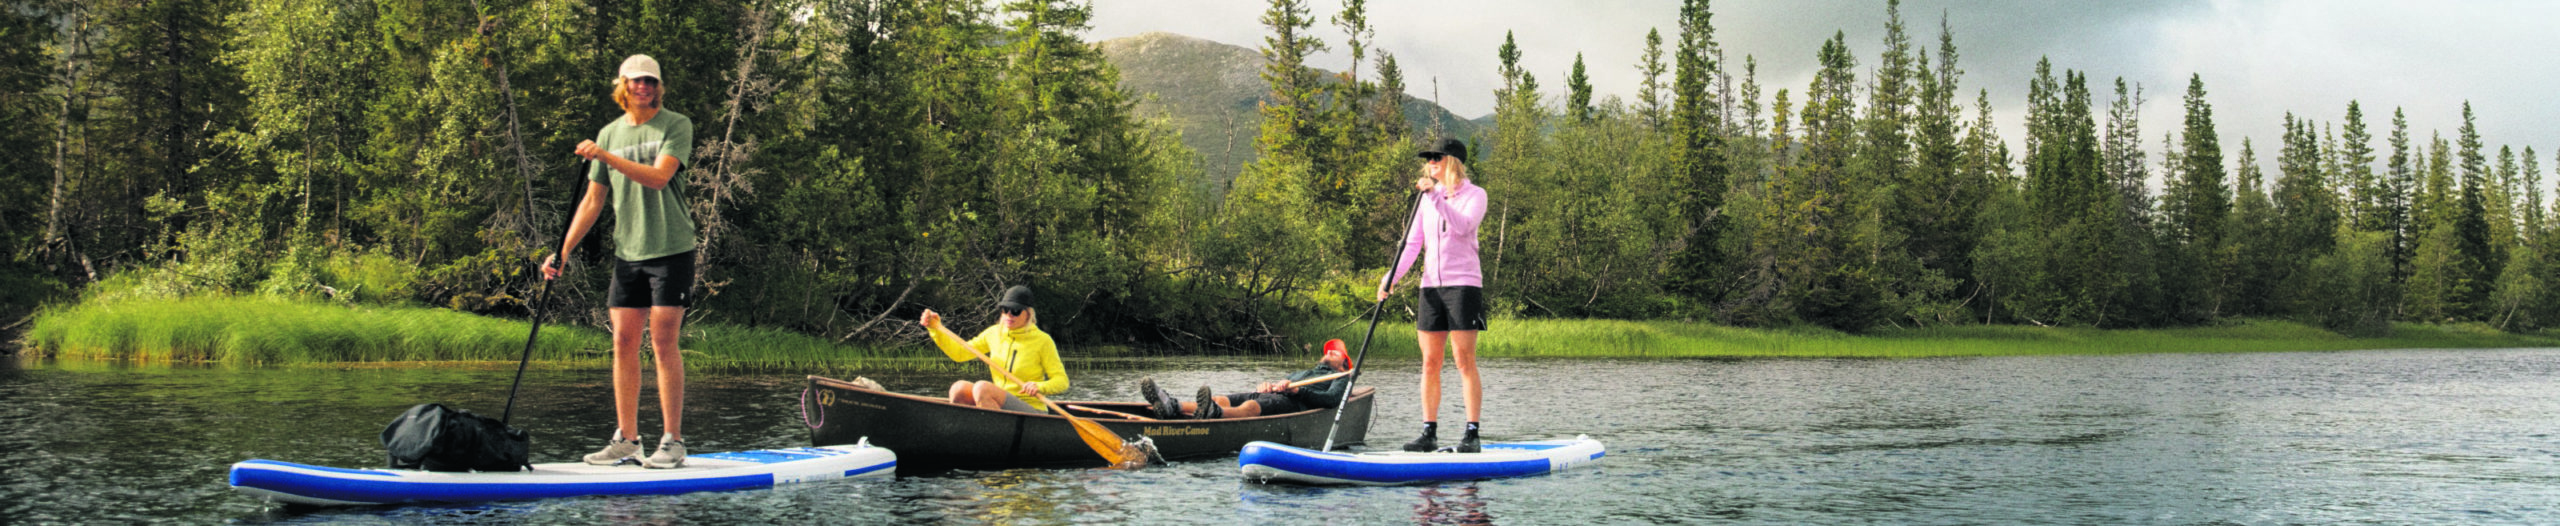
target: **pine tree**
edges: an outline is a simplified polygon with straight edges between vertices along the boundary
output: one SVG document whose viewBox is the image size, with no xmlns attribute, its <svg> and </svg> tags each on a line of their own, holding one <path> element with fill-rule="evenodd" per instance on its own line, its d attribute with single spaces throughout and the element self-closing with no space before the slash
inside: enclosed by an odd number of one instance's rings
<svg viewBox="0 0 2560 526">
<path fill-rule="evenodd" d="M 2495 244 L 2493 230 L 2489 223 L 2489 201 L 2495 191 L 2470 106 L 2466 100 L 2464 107 L 2464 122 L 2458 133 L 2458 159 L 2461 179 L 2458 199 L 2455 204 L 2453 222 L 2460 244 L 2461 265 L 2470 281 L 2476 282 L 2487 281 L 2501 274 L 2504 257 L 2503 247 Z M 2488 287 L 2474 286 L 2466 289 L 2461 304 L 2465 307 L 2458 313 L 2468 319 L 2485 319 L 2488 313 L 2481 310 L 2488 302 Z"/>
<path fill-rule="evenodd" d="M 1970 281 L 1970 255 L 1974 247 L 1975 221 L 1989 195 L 1988 182 L 1981 171 L 1968 168 L 1961 106 L 1955 101 L 1961 70 L 1956 67 L 1957 56 L 1951 30 L 1942 19 L 1938 50 L 1940 58 L 1933 71 L 1925 53 L 1918 55 L 1919 104 L 1914 116 L 1915 151 L 1909 185 L 1903 190 L 1910 219 L 1910 253 L 1925 267 L 1936 271 L 1954 283 Z"/>
<path fill-rule="evenodd" d="M 2320 163 L 2321 153 L 2317 132 L 2310 121 L 2297 119 L 2289 113 L 2285 117 L 2285 136 L 2278 162 L 2281 177 L 2277 183 L 2274 199 L 2279 218 L 2281 239 L 2275 240 L 2279 249 L 2293 256 L 2290 262 L 2296 265 L 2329 250 L 2334 239 L 2332 233 L 2338 221 L 2335 193 L 2330 188 Z M 2278 272 L 2290 272 L 2289 268 Z"/>
<path fill-rule="evenodd" d="M 2225 237 L 2232 205 L 2222 154 L 2212 116 L 2212 109 L 2200 75 L 2192 75 L 2184 99 L 2184 121 L 2177 150 L 2180 154 L 2163 164 L 2174 164 L 2175 177 L 2166 179 L 2161 206 L 2164 254 L 2163 295 L 2166 313 L 2181 321 L 2200 321 L 2217 314 L 2230 292 L 2226 287 L 2233 260 Z"/>
<path fill-rule="evenodd" d="M 2228 263 L 2215 290 L 2215 304 L 2209 312 L 2214 316 L 2248 316 L 2270 314 L 2277 278 L 2271 271 L 2284 255 L 2277 246 L 2276 219 L 2262 168 L 2258 162 L 2252 141 L 2244 137 L 2241 152 L 2235 162 L 2233 202 L 2230 215 L 2225 223 L 2220 257 Z"/>
<path fill-rule="evenodd" d="M 2375 157 L 2371 135 L 2367 129 L 2359 102 L 2350 100 L 2339 137 L 2340 143 L 2335 152 L 2341 164 L 2340 183 L 2348 186 L 2351 198 L 2347 213 L 2355 228 L 2362 231 L 2384 231 L 2389 225 L 2385 185 L 2389 183 L 2377 177 L 2372 167 Z"/>
<path fill-rule="evenodd" d="M 1648 29 L 1642 58 L 1637 68 L 1641 78 L 1637 101 L 1637 112 L 1648 127 L 1658 129 L 1664 127 L 1667 109 L 1662 97 L 1667 88 L 1663 84 L 1663 77 L 1668 66 L 1663 62 L 1662 40 L 1658 29 Z"/>
<path fill-rule="evenodd" d="M 1577 52 L 1573 66 L 1566 78 L 1569 93 L 1566 109 L 1571 121 L 1577 123 L 1587 123 L 1593 118 L 1592 89 L 1582 55 Z"/>
<path fill-rule="evenodd" d="M 2390 236 L 2386 245 L 2392 264 L 2391 280 L 2396 283 L 2404 282 L 2408 276 L 2410 256 L 2419 227 L 2419 217 L 2423 213 L 2416 209 L 2417 201 L 2410 193 L 2421 189 L 2417 179 L 2417 165 L 2413 164 L 2404 111 L 2395 107 L 2388 142 L 2391 148 L 2387 174 L 2384 178 L 2379 197 L 2382 221 L 2382 230 Z"/>
<path fill-rule="evenodd" d="M 1729 285 L 1723 268 L 1727 257 L 1719 250 L 1728 173 L 1722 143 L 1725 124 L 1719 119 L 1722 105 L 1712 88 L 1722 74 L 1708 0 L 1684 0 L 1679 15 L 1679 43 L 1675 51 L 1671 133 L 1676 137 L 1673 177 L 1679 182 L 1679 202 L 1685 204 L 1678 214 L 1687 220 L 1688 228 L 1667 278 L 1668 290 L 1703 303 L 1715 301 Z"/>
</svg>

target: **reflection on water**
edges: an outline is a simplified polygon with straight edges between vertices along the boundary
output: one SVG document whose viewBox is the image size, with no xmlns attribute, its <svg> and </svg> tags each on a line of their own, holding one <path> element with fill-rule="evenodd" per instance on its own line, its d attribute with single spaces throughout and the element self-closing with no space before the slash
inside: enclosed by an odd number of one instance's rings
<svg viewBox="0 0 2560 526">
<path fill-rule="evenodd" d="M 79 363 L 0 364 L 0 524 L 183 522 L 435 524 L 1018 523 L 1585 523 L 1721 522 L 1769 524 L 1922 523 L 2190 524 L 2205 523 L 2560 523 L 2560 457 L 2552 447 L 2560 410 L 2560 350 L 2510 350 L 1889 360 L 1492 360 L 1485 363 L 1487 438 L 1530 441 L 1590 434 L 1611 448 L 1599 467 L 1542 477 L 1409 487 L 1308 488 L 1242 482 L 1232 458 L 1156 465 L 1138 471 L 1062 470 L 961 471 L 890 480 L 834 481 L 732 493 L 573 499 L 488 505 L 307 510 L 281 508 L 231 493 L 223 482 L 228 464 L 253 457 L 362 468 L 383 463 L 377 432 L 406 406 L 430 401 L 489 411 L 503 404 L 510 367 L 275 369 Z M 696 374 L 689 385 L 688 438 L 693 450 L 717 451 L 806 445 L 798 375 Z M 596 447 L 611 427 L 610 387 L 604 370 L 536 370 L 528 375 L 516 422 L 531 431 L 536 462 L 568 461 Z M 1076 371 L 1072 399 L 1136 400 L 1139 376 L 1175 385 L 1248 385 L 1296 371 L 1301 361 L 1169 360 L 1150 368 Z M 1402 443 L 1418 420 L 1413 363 L 1373 360 L 1368 383 L 1381 391 L 1372 443 Z M 951 374 L 871 375 L 894 391 L 930 393 L 950 384 Z"/>
<path fill-rule="evenodd" d="M 1451 488 L 1427 487 L 1420 489 L 1422 501 L 1415 509 L 1415 523 L 1422 524 L 1473 525 L 1493 525 L 1493 517 L 1485 510 L 1486 504 L 1480 496 L 1477 483 L 1457 483 Z"/>
</svg>

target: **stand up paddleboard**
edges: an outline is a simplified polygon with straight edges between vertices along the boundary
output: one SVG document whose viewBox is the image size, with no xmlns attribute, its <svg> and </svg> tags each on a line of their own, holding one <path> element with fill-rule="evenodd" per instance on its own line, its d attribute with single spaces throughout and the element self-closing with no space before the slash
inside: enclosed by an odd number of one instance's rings
<svg viewBox="0 0 2560 526">
<path fill-rule="evenodd" d="M 1436 452 L 1432 453 L 1388 452 L 1351 453 L 1323 452 L 1268 442 L 1248 443 L 1241 452 L 1238 460 L 1244 477 L 1249 481 L 1328 485 L 1391 485 L 1538 475 L 1599 461 L 1606 451 L 1601 443 L 1586 436 L 1568 440 L 1483 443 L 1481 453 Z"/>
<path fill-rule="evenodd" d="M 888 449 L 859 445 L 779 449 L 690 455 L 679 469 L 646 469 L 635 465 L 599 466 L 582 463 L 537 463 L 530 471 L 450 473 L 412 470 L 332 468 L 268 460 L 248 460 L 232 465 L 229 481 L 234 490 L 247 495 L 302 505 L 372 505 L 423 502 L 474 502 L 600 495 L 650 495 L 762 488 L 785 484 L 846 478 L 889 477 L 895 473 L 896 456 Z"/>
</svg>

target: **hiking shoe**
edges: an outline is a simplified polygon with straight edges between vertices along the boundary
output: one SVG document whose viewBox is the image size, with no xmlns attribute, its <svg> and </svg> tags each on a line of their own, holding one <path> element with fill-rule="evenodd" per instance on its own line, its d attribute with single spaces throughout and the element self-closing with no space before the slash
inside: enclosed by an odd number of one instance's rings
<svg viewBox="0 0 2560 526">
<path fill-rule="evenodd" d="M 1209 386 L 1204 385 L 1198 390 L 1194 416 L 1199 419 L 1213 419 L 1220 418 L 1223 414 L 1223 410 L 1216 402 L 1215 394 Z"/>
<path fill-rule="evenodd" d="M 602 465 L 606 466 L 617 465 L 638 456 L 641 451 L 641 445 L 636 438 L 628 440 L 621 439 L 617 429 L 607 445 L 603 450 L 583 457 L 585 462 L 592 465 Z"/>
<path fill-rule="evenodd" d="M 681 467 L 684 462 L 686 455 L 684 443 L 669 436 L 662 438 L 655 453 L 642 461 L 644 467 L 654 469 L 665 469 Z"/>
<path fill-rule="evenodd" d="M 1139 385 L 1140 391 L 1157 418 L 1164 419 L 1172 419 L 1182 417 L 1178 403 L 1173 394 L 1157 385 L 1151 377 L 1141 378 Z"/>
<path fill-rule="evenodd" d="M 1426 453 L 1436 451 L 1438 448 L 1436 444 L 1436 436 L 1432 433 L 1426 432 L 1415 440 L 1404 445 L 1401 450 L 1408 452 Z"/>
<path fill-rule="evenodd" d="M 1481 452 L 1481 446 L 1479 438 L 1476 432 L 1472 431 L 1468 431 L 1463 436 L 1460 442 L 1455 448 L 1455 452 L 1460 453 L 1477 453 Z"/>
</svg>

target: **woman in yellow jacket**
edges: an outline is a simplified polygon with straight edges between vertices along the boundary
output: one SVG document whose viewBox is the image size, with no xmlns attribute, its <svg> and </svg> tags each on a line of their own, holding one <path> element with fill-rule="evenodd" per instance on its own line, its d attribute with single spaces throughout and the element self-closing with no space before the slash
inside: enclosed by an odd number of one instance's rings
<svg viewBox="0 0 2560 526">
<path fill-rule="evenodd" d="M 941 315 L 930 309 L 925 310 L 919 320 L 938 348 L 955 361 L 964 362 L 976 359 L 963 348 L 974 349 L 1027 383 L 1017 383 L 991 370 L 991 381 L 957 381 L 950 389 L 950 401 L 958 404 L 1026 413 L 1044 413 L 1048 409 L 1033 394 L 1058 395 L 1069 389 L 1069 382 L 1052 338 L 1037 327 L 1031 291 L 1027 286 L 1015 286 L 1006 290 L 999 305 L 1000 323 L 986 328 L 974 338 L 965 340 L 942 324 Z"/>
</svg>

